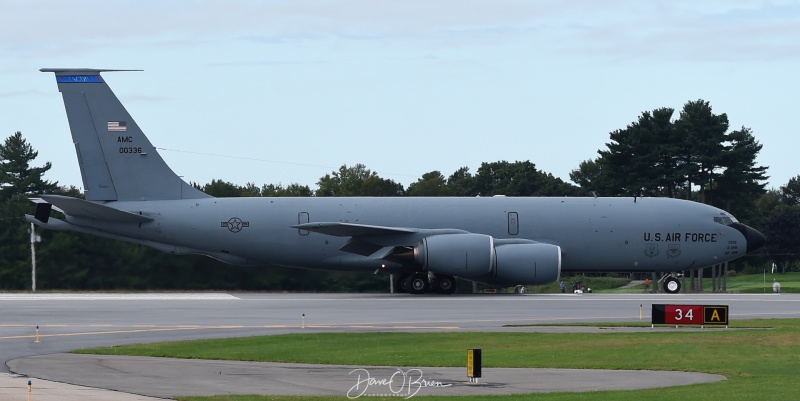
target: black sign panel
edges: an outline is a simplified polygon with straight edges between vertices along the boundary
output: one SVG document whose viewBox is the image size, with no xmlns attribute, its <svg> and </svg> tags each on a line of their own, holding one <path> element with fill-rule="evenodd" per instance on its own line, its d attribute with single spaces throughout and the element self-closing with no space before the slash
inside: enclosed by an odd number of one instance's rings
<svg viewBox="0 0 800 401">
<path fill-rule="evenodd" d="M 715 305 L 713 306 L 704 306 L 704 325 L 728 325 L 728 305 Z"/>
</svg>

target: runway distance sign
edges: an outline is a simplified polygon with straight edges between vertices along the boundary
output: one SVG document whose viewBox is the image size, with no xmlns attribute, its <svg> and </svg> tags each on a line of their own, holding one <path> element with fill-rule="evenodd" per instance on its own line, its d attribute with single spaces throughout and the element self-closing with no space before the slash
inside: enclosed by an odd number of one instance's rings
<svg viewBox="0 0 800 401">
<path fill-rule="evenodd" d="M 686 325 L 723 325 L 728 326 L 728 305 L 680 305 L 652 304 L 652 317 L 651 324 Z"/>
</svg>

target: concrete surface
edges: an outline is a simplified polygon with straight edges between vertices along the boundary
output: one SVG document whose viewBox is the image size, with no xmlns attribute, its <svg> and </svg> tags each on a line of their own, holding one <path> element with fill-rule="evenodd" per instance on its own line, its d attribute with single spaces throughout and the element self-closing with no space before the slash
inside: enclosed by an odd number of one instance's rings
<svg viewBox="0 0 800 401">
<path fill-rule="evenodd" d="M 628 390 L 707 383 L 725 380 L 724 376 L 683 372 L 574 369 L 545 369 L 485 368 L 477 384 L 468 383 L 465 368 L 421 367 L 377 367 L 349 365 L 325 365 L 192 360 L 164 358 L 67 354 L 56 354 L 17 359 L 7 362 L 10 370 L 34 377 L 46 377 L 58 381 L 66 381 L 88 387 L 102 388 L 112 386 L 117 391 L 168 398 L 180 395 L 241 394 L 319 395 L 350 396 L 384 394 L 421 395 L 476 395 L 521 394 L 534 392 Z"/>
<path fill-rule="evenodd" d="M 0 400 L 4 401 L 19 400 L 27 400 L 28 394 L 27 384 L 30 379 L 32 383 L 31 390 L 31 401 L 41 401 L 160 401 L 164 399 L 124 393 L 118 391 L 101 389 L 31 378 L 5 373 L 0 373 Z"/>
</svg>

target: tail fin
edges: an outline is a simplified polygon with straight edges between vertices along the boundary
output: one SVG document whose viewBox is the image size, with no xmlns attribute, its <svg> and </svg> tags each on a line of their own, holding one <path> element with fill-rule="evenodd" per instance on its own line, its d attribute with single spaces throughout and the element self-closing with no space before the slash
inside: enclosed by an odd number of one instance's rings
<svg viewBox="0 0 800 401">
<path fill-rule="evenodd" d="M 55 73 L 58 88 L 62 95 L 81 170 L 86 200 L 98 201 L 163 200 L 205 198 L 209 196 L 186 183 L 170 169 L 101 76 L 101 72 L 118 70 L 71 68 L 44 68 L 39 71 Z"/>
</svg>

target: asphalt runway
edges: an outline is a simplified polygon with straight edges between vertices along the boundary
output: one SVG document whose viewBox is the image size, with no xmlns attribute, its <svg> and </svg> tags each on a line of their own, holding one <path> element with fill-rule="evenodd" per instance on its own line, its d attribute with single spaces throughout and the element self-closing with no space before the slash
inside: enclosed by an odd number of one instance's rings
<svg viewBox="0 0 800 401">
<path fill-rule="evenodd" d="M 141 294 L 0 294 L 0 356 L 8 373 L 8 364 L 37 372 L 37 378 L 94 386 L 98 384 L 80 383 L 77 373 L 82 367 L 94 369 L 110 361 L 77 361 L 61 354 L 78 348 L 160 341 L 309 332 L 404 331 L 497 331 L 576 330 L 560 328 L 504 327 L 510 325 L 586 322 L 631 322 L 640 320 L 640 305 L 643 320 L 650 321 L 650 304 L 658 303 L 730 305 L 729 320 L 753 318 L 800 318 L 800 295 L 784 294 L 645 294 L 625 295 L 575 294 L 519 295 L 482 294 L 478 295 L 332 294 L 192 293 L 145 293 Z M 138 388 L 135 373 L 106 376 L 100 387 L 159 397 L 193 393 L 191 388 L 174 388 L 166 392 L 148 393 L 145 382 Z M 236 390 L 224 387 L 224 379 L 220 386 L 208 391 L 222 394 Z M 302 387 L 303 378 L 281 380 L 286 384 Z M 255 375 L 253 380 L 264 381 L 263 377 Z M 35 338 L 37 325 L 39 329 L 38 343 Z M 654 330 L 673 330 L 667 326 Z M 563 380 L 571 380 L 565 371 Z M 492 386 L 489 378 L 484 386 Z M 50 371 L 41 367 L 52 366 Z"/>
</svg>

